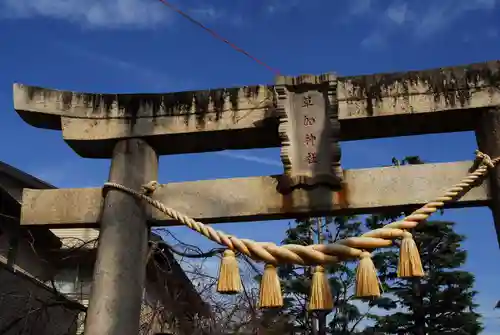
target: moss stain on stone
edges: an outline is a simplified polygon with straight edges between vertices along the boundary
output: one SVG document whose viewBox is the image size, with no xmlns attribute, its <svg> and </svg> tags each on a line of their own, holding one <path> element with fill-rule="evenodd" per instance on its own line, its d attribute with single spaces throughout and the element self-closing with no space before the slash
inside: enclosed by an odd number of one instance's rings
<svg viewBox="0 0 500 335">
<path fill-rule="evenodd" d="M 234 110 L 238 110 L 239 108 L 239 98 L 240 89 L 236 87 L 232 88 L 226 89 L 226 96 L 228 99 L 232 109 Z"/>
<path fill-rule="evenodd" d="M 244 86 L 243 89 L 244 94 L 245 98 L 250 99 L 255 97 L 258 96 L 260 88 L 260 86 L 259 85 L 255 85 L 253 86 Z"/>
<path fill-rule="evenodd" d="M 434 70 L 420 71 L 413 71 L 401 73 L 381 74 L 343 78 L 343 80 L 351 83 L 354 89 L 353 96 L 361 100 L 366 99 L 368 116 L 374 116 L 374 105 L 390 95 L 389 90 L 399 83 L 403 90 L 403 97 L 409 101 L 410 92 L 410 87 L 423 83 L 428 87 L 428 93 L 433 95 L 436 102 L 439 102 L 443 97 L 445 102 L 448 106 L 455 107 L 459 106 L 464 107 L 470 100 L 471 89 L 477 88 L 481 82 L 493 89 L 500 90 L 500 61 L 491 61 L 493 62 L 473 64 L 468 66 L 443 68 Z"/>
<path fill-rule="evenodd" d="M 65 111 L 69 111 L 71 109 L 72 105 L 73 93 L 71 92 L 65 91 L 61 93 L 61 99 L 63 108 Z"/>
<path fill-rule="evenodd" d="M 224 91 L 220 90 L 211 90 L 209 94 L 210 95 L 210 99 L 212 102 L 213 110 L 215 114 L 216 121 L 219 121 L 221 117 L 224 110 L 225 102 L 225 96 Z"/>
<path fill-rule="evenodd" d="M 148 111 L 152 114 L 154 120 L 156 116 L 166 116 L 183 115 L 187 125 L 193 110 L 196 117 L 197 127 L 205 127 L 207 113 L 214 113 L 216 122 L 220 120 L 228 102 L 233 112 L 233 116 L 235 120 L 240 106 L 240 97 L 251 99 L 259 96 L 260 86 L 248 86 L 240 89 L 239 87 L 198 91 L 190 91 L 162 94 L 105 94 L 79 93 L 68 91 L 56 91 L 39 87 L 26 86 L 26 91 L 29 99 L 33 100 L 36 96 L 48 96 L 57 92 L 62 100 L 63 109 L 67 111 L 71 109 L 73 96 L 93 114 L 97 115 L 103 113 L 109 118 L 117 115 L 112 115 L 113 105 L 117 105 L 118 109 L 122 111 L 124 117 L 131 118 L 131 126 L 135 125 L 141 109 Z"/>
<path fill-rule="evenodd" d="M 51 92 L 51 90 L 48 90 L 41 87 L 31 86 L 25 86 L 25 89 L 27 93 L 28 97 L 29 100 L 33 100 L 37 95 L 44 96 L 46 96 L 46 92 Z"/>
<path fill-rule="evenodd" d="M 434 70 L 372 75 L 366 76 L 346 77 L 342 79 L 351 83 L 354 89 L 353 96 L 361 100 L 366 99 L 368 115 L 374 115 L 374 103 L 381 102 L 383 97 L 387 97 L 389 89 L 398 83 L 403 91 L 402 96 L 409 102 L 410 87 L 423 83 L 428 86 L 428 93 L 433 94 L 436 103 L 444 98 L 445 103 L 450 106 L 465 106 L 470 100 L 470 90 L 478 87 L 479 82 L 484 82 L 490 92 L 500 89 L 500 60 L 490 62 L 473 64 L 468 66 L 443 68 Z M 207 112 L 214 112 L 218 121 L 224 109 L 226 99 L 228 99 L 234 112 L 239 110 L 239 88 L 228 88 L 202 91 L 192 91 L 162 94 L 91 94 L 77 93 L 79 98 L 87 108 L 91 108 L 93 113 L 103 112 L 110 116 L 113 103 L 117 100 L 118 108 L 123 109 L 125 116 L 133 119 L 137 118 L 141 105 L 151 109 L 153 116 L 159 116 L 159 112 L 163 111 L 162 115 L 170 116 L 177 115 L 185 115 L 187 121 L 190 111 L 194 108 L 198 123 L 203 123 Z M 37 96 L 48 96 L 55 91 L 33 86 L 24 86 L 29 100 L 33 100 Z M 58 91 L 62 100 L 63 108 L 67 110 L 71 107 L 73 92 L 63 91 Z M 243 94 L 245 98 L 252 98 L 259 95 L 259 86 L 249 86 L 243 88 Z M 273 94 L 271 85 L 267 88 Z"/>
</svg>

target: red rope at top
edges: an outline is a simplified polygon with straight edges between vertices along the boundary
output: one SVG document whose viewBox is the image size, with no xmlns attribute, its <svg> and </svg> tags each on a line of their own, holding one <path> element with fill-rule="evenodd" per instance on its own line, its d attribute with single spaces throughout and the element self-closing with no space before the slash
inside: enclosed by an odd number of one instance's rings
<svg viewBox="0 0 500 335">
<path fill-rule="evenodd" d="M 214 37 L 219 40 L 227 44 L 236 51 L 241 53 L 257 63 L 263 66 L 278 76 L 280 73 L 278 70 L 270 66 L 264 62 L 253 56 L 243 49 L 232 43 L 223 37 L 213 30 L 207 27 L 184 12 L 166 0 L 157 0 L 159 1 L 191 22 L 204 30 L 209 33 Z"/>
</svg>

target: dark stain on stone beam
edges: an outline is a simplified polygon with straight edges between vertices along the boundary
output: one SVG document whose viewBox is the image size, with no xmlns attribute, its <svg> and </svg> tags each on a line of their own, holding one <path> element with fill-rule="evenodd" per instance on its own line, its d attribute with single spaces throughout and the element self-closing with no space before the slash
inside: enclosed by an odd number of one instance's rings
<svg viewBox="0 0 500 335">
<path fill-rule="evenodd" d="M 233 111 L 238 112 L 239 106 L 240 90 L 243 90 L 243 96 L 249 99 L 258 96 L 259 92 L 259 86 L 252 86 L 218 89 L 195 91 L 190 91 L 162 94 L 103 94 L 79 93 L 68 91 L 56 91 L 39 87 L 27 86 L 26 88 L 29 100 L 33 100 L 37 95 L 42 96 L 47 96 L 51 94 L 58 94 L 62 100 L 63 109 L 66 111 L 71 111 L 73 96 L 82 102 L 85 107 L 92 109 L 92 113 L 98 114 L 104 112 L 106 116 L 110 117 L 113 104 L 117 104 L 118 108 L 123 111 L 124 117 L 132 119 L 132 124 L 135 124 L 141 108 L 151 111 L 153 117 L 158 116 L 165 116 L 184 115 L 188 121 L 192 110 L 194 109 L 198 126 L 204 126 L 207 113 L 215 113 L 216 120 L 220 119 L 224 110 L 225 101 L 228 100 Z"/>
<path fill-rule="evenodd" d="M 471 99 L 470 90 L 476 88 L 482 81 L 487 86 L 489 90 L 493 89 L 500 90 L 500 61 L 491 61 L 491 62 L 471 64 L 467 66 L 449 67 L 432 70 L 370 75 L 340 78 L 342 81 L 349 82 L 353 85 L 355 98 L 362 100 L 366 99 L 368 116 L 373 116 L 374 112 L 374 104 L 378 103 L 385 97 L 389 97 L 389 89 L 399 83 L 403 89 L 403 98 L 409 99 L 409 91 L 411 86 L 415 86 L 419 83 L 423 83 L 428 86 L 428 93 L 433 95 L 436 102 L 443 98 L 446 104 L 453 107 L 464 107 Z"/>
</svg>

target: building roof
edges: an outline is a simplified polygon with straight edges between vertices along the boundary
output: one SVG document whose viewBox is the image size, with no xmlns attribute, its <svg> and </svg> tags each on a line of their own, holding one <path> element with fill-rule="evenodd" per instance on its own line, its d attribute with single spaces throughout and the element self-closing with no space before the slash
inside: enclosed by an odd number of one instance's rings
<svg viewBox="0 0 500 335">
<path fill-rule="evenodd" d="M 54 189 L 58 188 L 49 183 L 37 178 L 14 167 L 4 162 L 0 161 L 0 176 L 3 174 L 9 177 L 11 181 L 16 181 L 27 186 L 24 187 L 28 187 L 34 189 Z M 5 183 L 1 183 L 2 179 L 0 179 L 0 184 L 3 188 L 5 185 L 10 194 L 20 203 L 22 199 L 22 190 L 14 188 L 8 188 L 8 179 Z"/>
<path fill-rule="evenodd" d="M 27 273 L 22 269 L 14 267 L 9 266 L 3 258 L 0 258 L 0 269 L 6 272 L 10 275 L 15 275 L 19 279 L 24 280 L 39 288 L 48 292 L 58 299 L 62 300 L 68 305 L 72 306 L 76 310 L 83 312 L 87 309 L 83 305 L 78 302 L 68 299 L 64 294 L 60 293 L 53 288 L 49 286 L 43 282 Z M 0 277 L 4 277 L 7 275 L 3 273 Z M 1 282 L 6 283 L 6 280 Z"/>
<path fill-rule="evenodd" d="M 0 197 L 4 199 L 6 208 L 2 208 L 3 211 L 6 211 L 16 218 L 20 218 L 22 194 L 24 188 L 39 189 L 54 189 L 56 187 L 16 168 L 1 161 L 0 162 Z M 41 227 L 32 227 L 21 230 L 26 233 L 36 241 L 36 243 L 43 243 L 43 245 L 53 248 L 59 248 L 61 245 L 60 239 L 48 229 Z M 12 220 L 2 220 L 8 224 L 12 223 L 12 226 L 17 226 L 19 222 Z"/>
<path fill-rule="evenodd" d="M 10 213 L 15 213 L 16 218 L 20 217 L 22 198 L 22 192 L 23 188 L 39 189 L 54 189 L 57 187 L 48 183 L 18 169 L 10 165 L 0 161 L 0 194 L 4 200 L 4 202 L 8 202 Z M 163 252 L 171 269 L 168 273 L 173 278 L 168 278 L 169 286 L 174 285 L 168 289 L 178 288 L 181 284 L 185 301 L 191 304 L 190 308 L 192 311 L 197 310 L 202 315 L 207 315 L 209 311 L 208 305 L 203 301 L 181 267 L 167 248 L 164 248 Z M 38 243 L 42 243 L 46 246 L 48 242 L 52 249 L 59 249 L 62 245 L 62 240 L 58 237 L 47 228 L 40 226 L 38 227 L 29 227 L 22 230 L 26 232 Z M 158 243 L 159 236 L 153 234 L 153 239 Z M 18 221 L 11 224 L 19 225 Z"/>
</svg>

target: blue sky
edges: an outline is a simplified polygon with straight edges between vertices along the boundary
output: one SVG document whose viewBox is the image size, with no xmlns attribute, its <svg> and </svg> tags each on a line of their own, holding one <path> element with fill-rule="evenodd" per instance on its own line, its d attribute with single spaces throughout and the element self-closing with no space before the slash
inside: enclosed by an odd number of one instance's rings
<svg viewBox="0 0 500 335">
<path fill-rule="evenodd" d="M 0 149 L 0 159 L 61 187 L 101 186 L 107 177 L 109 161 L 82 159 L 65 145 L 59 132 L 36 129 L 24 124 L 14 111 L 12 104 L 12 82 L 79 91 L 116 92 L 164 92 L 271 83 L 274 76 L 270 71 L 241 55 L 154 0 L 0 0 L 0 107 L 2 111 L 0 139 L 5 143 Z M 500 3 L 494 0 L 385 1 L 367 0 L 275 0 L 233 1 L 213 0 L 174 0 L 175 4 L 284 74 L 336 72 L 341 75 L 347 75 L 429 68 L 500 59 Z M 389 165 L 393 156 L 419 155 L 426 161 L 439 162 L 471 159 L 476 146 L 473 133 L 456 133 L 343 143 L 343 165 L 346 169 Z M 500 257 L 491 216 L 487 209 L 448 210 L 446 217 L 459 223 L 457 230 L 469 238 L 464 245 L 469 251 L 468 269 L 477 276 L 478 301 L 486 318 L 487 330 L 491 334 L 500 327 L 500 313 L 492 310 L 500 296 L 497 292 L 499 269 L 488 265 Z M 279 149 L 231 152 L 161 157 L 160 181 L 164 182 L 264 175 L 280 173 Z M 286 222 L 222 224 L 216 227 L 242 237 L 280 242 Z M 182 228 L 173 231 L 183 238 L 207 248 L 212 245 Z"/>
</svg>

